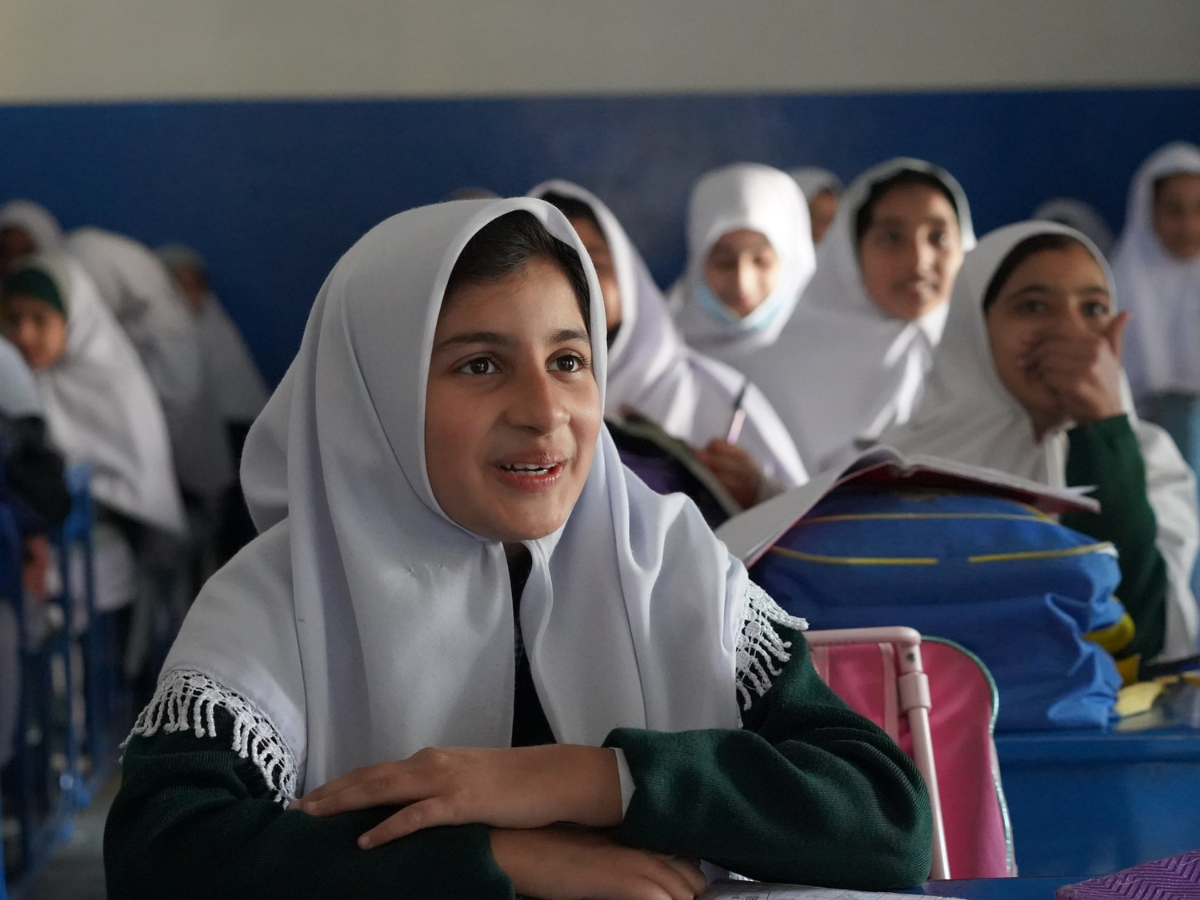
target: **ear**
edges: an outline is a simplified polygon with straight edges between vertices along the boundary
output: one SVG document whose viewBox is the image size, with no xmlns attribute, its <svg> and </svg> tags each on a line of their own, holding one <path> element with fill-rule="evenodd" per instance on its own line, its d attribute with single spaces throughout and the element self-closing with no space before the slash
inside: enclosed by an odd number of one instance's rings
<svg viewBox="0 0 1200 900">
<path fill-rule="evenodd" d="M 1124 311 L 1115 316 L 1104 333 L 1115 356 L 1120 360 L 1122 356 L 1124 332 L 1131 315 L 1130 311 Z"/>
</svg>

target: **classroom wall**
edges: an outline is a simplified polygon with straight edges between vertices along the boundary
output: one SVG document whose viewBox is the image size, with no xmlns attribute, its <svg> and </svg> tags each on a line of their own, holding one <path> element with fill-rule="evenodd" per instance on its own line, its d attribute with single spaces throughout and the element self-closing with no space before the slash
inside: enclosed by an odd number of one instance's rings
<svg viewBox="0 0 1200 900">
<path fill-rule="evenodd" d="M 1142 157 L 1169 139 L 1200 140 L 1200 4 L 1187 0 L 1008 0 L 1004 4 L 922 0 L 918 3 L 678 0 L 369 2 L 365 0 L 0 0 L 0 200 L 25 195 L 48 205 L 68 228 L 97 223 L 151 242 L 190 241 L 211 259 L 217 288 L 270 379 L 279 378 L 299 343 L 309 307 L 328 270 L 359 235 L 386 216 L 472 184 L 513 195 L 548 177 L 569 177 L 597 191 L 621 217 L 664 287 L 683 265 L 683 215 L 690 185 L 706 168 L 737 160 L 829 166 L 846 179 L 882 158 L 902 154 L 931 159 L 949 168 L 966 186 L 981 232 L 1025 216 L 1041 200 L 1064 193 L 1094 202 L 1115 228 L 1121 224 L 1127 180 Z"/>
</svg>

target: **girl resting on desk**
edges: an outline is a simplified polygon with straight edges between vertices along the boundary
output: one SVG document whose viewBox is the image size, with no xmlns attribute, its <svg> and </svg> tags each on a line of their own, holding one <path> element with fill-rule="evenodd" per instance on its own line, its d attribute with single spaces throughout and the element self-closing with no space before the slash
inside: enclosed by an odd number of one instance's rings
<svg viewBox="0 0 1200 900">
<path fill-rule="evenodd" d="M 704 888 L 698 858 L 760 878 L 883 889 L 918 884 L 929 872 L 930 816 L 921 777 L 897 745 L 829 693 L 811 667 L 800 621 L 787 616 L 753 584 L 685 498 L 655 495 L 622 468 L 602 422 L 606 361 L 603 306 L 592 266 L 566 218 L 543 200 L 463 200 L 405 212 L 378 225 L 345 255 L 325 282 L 289 376 L 293 399 L 285 407 L 287 513 L 212 578 L 197 600 L 125 751 L 122 788 L 110 813 L 105 842 L 109 897 L 393 897 L 690 898 Z"/>
<path fill-rule="evenodd" d="M 1146 659 L 1183 657 L 1195 652 L 1198 610 L 1187 580 L 1197 552 L 1198 521 L 1193 476 L 1164 430 L 1136 418 L 1121 362 L 1122 336 L 1129 313 L 1118 313 L 1116 292 L 1104 258 L 1081 233 L 1051 222 L 1026 222 L 992 231 L 966 258 L 922 402 L 913 419 L 883 436 L 880 441 L 907 453 L 924 453 L 998 469 L 1055 486 L 1091 486 L 1102 507 L 1100 514 L 1078 513 L 1063 516 L 1066 525 L 1117 547 L 1123 577 L 1117 592 L 1134 622 L 1137 632 L 1125 653 Z"/>
</svg>

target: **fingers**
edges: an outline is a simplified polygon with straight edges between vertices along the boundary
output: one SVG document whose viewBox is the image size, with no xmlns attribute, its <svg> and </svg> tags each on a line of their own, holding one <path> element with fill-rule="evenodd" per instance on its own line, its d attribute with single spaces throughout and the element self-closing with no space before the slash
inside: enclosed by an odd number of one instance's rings
<svg viewBox="0 0 1200 900">
<path fill-rule="evenodd" d="M 290 806 L 318 818 L 378 806 L 408 803 L 428 795 L 430 786 L 421 784 L 419 779 L 411 778 L 404 762 L 394 762 L 355 770 L 320 787 Z"/>
<path fill-rule="evenodd" d="M 696 861 L 677 857 L 670 859 L 670 866 L 681 875 L 695 896 L 703 893 L 707 886 L 707 878 Z"/>
<path fill-rule="evenodd" d="M 408 805 L 358 838 L 358 846 L 363 849 L 368 849 L 382 845 L 424 829 L 439 826 L 460 824 L 454 806 L 439 796 Z"/>
<path fill-rule="evenodd" d="M 664 900 L 692 900 L 706 888 L 706 881 L 703 875 L 693 863 L 677 858 L 665 858 L 647 854 L 646 859 L 648 869 L 643 876 L 655 887 Z"/>
</svg>

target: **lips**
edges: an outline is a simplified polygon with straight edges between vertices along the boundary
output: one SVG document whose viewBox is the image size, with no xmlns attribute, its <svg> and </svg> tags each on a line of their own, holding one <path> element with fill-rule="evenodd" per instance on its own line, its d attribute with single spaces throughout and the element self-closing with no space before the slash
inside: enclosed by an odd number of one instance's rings
<svg viewBox="0 0 1200 900">
<path fill-rule="evenodd" d="M 535 492 L 545 490 L 557 483 L 564 471 L 566 461 L 562 456 L 551 454 L 524 454 L 500 460 L 492 466 L 498 480 L 504 485 L 523 491 Z"/>
</svg>

